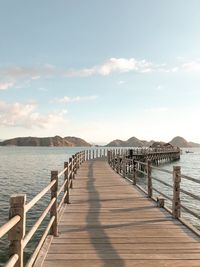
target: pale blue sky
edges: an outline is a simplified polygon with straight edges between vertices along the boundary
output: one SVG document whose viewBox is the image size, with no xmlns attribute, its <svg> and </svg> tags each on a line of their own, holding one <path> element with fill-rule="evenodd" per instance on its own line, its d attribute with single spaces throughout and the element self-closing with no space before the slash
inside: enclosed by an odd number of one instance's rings
<svg viewBox="0 0 200 267">
<path fill-rule="evenodd" d="M 151 0 L 103 0 L 99 1 L 89 0 L 58 0 L 27 1 L 0 0 L 0 138 L 4 139 L 19 136 L 49 136 L 58 135 L 65 136 L 72 135 L 82 137 L 88 141 L 104 143 L 116 138 L 125 139 L 134 136 L 143 139 L 153 139 L 167 141 L 179 134 L 189 140 L 200 142 L 200 127 L 198 122 L 200 114 L 200 0 Z"/>
</svg>

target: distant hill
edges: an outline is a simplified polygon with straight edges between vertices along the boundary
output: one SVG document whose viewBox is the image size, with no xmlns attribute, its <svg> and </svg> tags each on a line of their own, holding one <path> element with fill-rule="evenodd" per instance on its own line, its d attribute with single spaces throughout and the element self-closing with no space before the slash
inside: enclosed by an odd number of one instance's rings
<svg viewBox="0 0 200 267">
<path fill-rule="evenodd" d="M 178 136 L 176 137 L 174 137 L 170 142 L 172 145 L 185 148 L 196 147 L 200 147 L 200 144 L 192 142 L 189 142 L 182 137 Z"/>
<path fill-rule="evenodd" d="M 153 140 L 149 141 L 143 140 L 139 140 L 139 139 L 135 137 L 132 137 L 125 141 L 117 139 L 112 141 L 105 146 L 112 147 L 148 147 L 152 145 L 152 144 L 156 142 L 156 141 Z M 190 148 L 188 147 L 200 147 L 200 144 L 192 142 L 190 142 L 186 141 L 183 137 L 177 136 L 178 137 L 174 137 L 169 143 L 170 143 L 174 146 Z"/>
<path fill-rule="evenodd" d="M 46 137 L 42 138 L 34 137 L 19 137 L 3 141 L 4 142 L 0 142 L 0 145 L 3 146 L 49 146 L 54 147 L 52 146 L 61 147 L 65 146 L 68 147 L 74 147 L 85 146 L 87 147 L 92 145 L 88 143 L 84 140 L 80 138 L 76 137 L 65 137 L 63 138 L 59 136 L 55 136 L 53 137 Z"/>
<path fill-rule="evenodd" d="M 105 146 L 112 147 L 138 147 L 149 146 L 149 142 L 145 141 L 142 141 L 136 138 L 136 137 L 132 137 L 127 140 L 128 141 L 124 141 L 117 139 L 112 141 Z"/>
</svg>

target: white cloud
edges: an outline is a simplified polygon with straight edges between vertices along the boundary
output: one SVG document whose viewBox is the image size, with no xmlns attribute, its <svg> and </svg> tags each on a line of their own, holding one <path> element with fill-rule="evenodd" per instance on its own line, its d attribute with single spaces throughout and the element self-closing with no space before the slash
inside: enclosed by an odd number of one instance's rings
<svg viewBox="0 0 200 267">
<path fill-rule="evenodd" d="M 66 113 L 66 110 L 61 111 L 57 113 L 49 113 L 45 115 L 39 113 L 36 109 L 37 109 L 37 105 L 34 103 L 30 103 L 24 104 L 16 102 L 11 104 L 6 102 L 0 101 L 0 115 L 1 125 L 5 127 L 17 127 L 30 128 L 28 129 L 35 128 L 53 128 L 54 126 L 59 124 L 65 122 L 64 114 Z"/>
<path fill-rule="evenodd" d="M 133 71 L 134 72 L 142 72 L 140 73 L 151 72 L 153 69 L 153 64 L 148 62 L 145 60 L 137 60 L 133 58 L 128 59 L 124 58 L 111 58 L 101 65 L 90 67 L 92 68 L 87 68 L 79 70 L 71 70 L 66 72 L 66 76 L 73 77 L 85 77 L 94 75 L 98 74 L 99 75 L 106 76 L 114 72 L 119 72 L 121 73 Z"/>
<path fill-rule="evenodd" d="M 92 101 L 97 99 L 99 97 L 95 95 L 91 95 L 93 96 L 78 96 L 74 97 L 64 96 L 64 97 L 59 99 L 55 99 L 56 102 L 63 103 L 81 102 L 86 101 Z"/>
<path fill-rule="evenodd" d="M 14 86 L 14 83 L 12 82 L 2 82 L 4 83 L 0 83 L 0 90 L 6 90 Z"/>
<path fill-rule="evenodd" d="M 183 70 L 187 72 L 194 72 L 199 73 L 200 71 L 200 60 L 197 60 L 189 62 L 183 64 L 182 67 Z"/>
<path fill-rule="evenodd" d="M 23 78 L 34 79 L 38 79 L 42 76 L 43 77 L 48 77 L 53 75 L 57 75 L 59 74 L 59 70 L 54 66 L 52 65 L 46 64 L 45 65 L 26 67 L 16 66 L 12 66 L 5 68 L 0 68 L 0 76 L 15 79 L 20 79 L 18 78 L 25 79 Z"/>
</svg>

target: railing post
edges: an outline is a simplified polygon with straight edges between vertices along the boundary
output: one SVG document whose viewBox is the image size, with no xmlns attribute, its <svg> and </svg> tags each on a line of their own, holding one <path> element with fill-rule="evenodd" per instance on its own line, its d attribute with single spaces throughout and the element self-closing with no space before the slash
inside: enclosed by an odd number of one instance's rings
<svg viewBox="0 0 200 267">
<path fill-rule="evenodd" d="M 76 156 L 72 155 L 72 179 L 75 179 L 75 166 L 76 168 L 75 161 L 75 157 Z"/>
<path fill-rule="evenodd" d="M 122 168 L 123 176 L 125 179 L 126 175 L 126 158 L 124 154 L 123 156 L 123 161 L 122 165 L 123 163 Z"/>
<path fill-rule="evenodd" d="M 68 180 L 67 181 L 64 188 L 64 193 L 67 192 L 67 194 L 64 200 L 64 203 L 70 204 L 69 195 L 69 179 L 68 172 L 69 174 L 68 169 L 68 162 L 64 162 L 64 169 L 67 168 L 64 174 L 64 181 Z"/>
<path fill-rule="evenodd" d="M 23 239 L 25 235 L 26 229 L 26 215 L 25 211 L 26 195 L 22 194 L 24 195 L 15 195 L 11 196 L 10 200 L 10 204 L 9 219 L 10 219 L 15 216 L 18 215 L 21 217 L 20 221 L 9 231 L 8 238 L 10 242 L 9 249 L 9 255 L 11 256 L 14 254 L 16 254 L 20 257 L 15 265 L 15 267 L 23 267 L 24 265 L 24 256 L 23 249 L 24 251 L 23 244 Z"/>
<path fill-rule="evenodd" d="M 152 177 L 151 175 L 152 171 L 151 164 L 151 160 L 148 160 L 147 163 L 147 175 L 148 189 L 148 197 L 151 198 L 152 196 Z"/>
<path fill-rule="evenodd" d="M 50 214 L 51 219 L 54 215 L 55 217 L 55 219 L 51 227 L 50 233 L 54 236 L 58 236 L 58 218 L 57 201 L 58 185 L 58 171 L 51 171 L 51 181 L 55 180 L 56 181 L 54 185 L 52 186 L 51 191 L 51 199 L 56 198 L 55 202 L 54 203 L 51 208 L 50 213 Z"/>
<path fill-rule="evenodd" d="M 110 151 L 108 151 L 107 155 L 107 159 L 109 166 L 110 164 Z"/>
<path fill-rule="evenodd" d="M 78 166 L 78 154 L 76 153 L 74 158 L 75 162 L 75 168 L 74 173 L 77 174 Z"/>
<path fill-rule="evenodd" d="M 69 180 L 71 190 L 73 187 L 73 176 L 72 171 L 73 173 L 73 167 L 72 158 L 69 158 Z"/>
<path fill-rule="evenodd" d="M 81 155 L 79 151 L 77 154 L 77 160 L 78 170 L 80 167 L 81 163 L 80 159 L 80 155 Z"/>
<path fill-rule="evenodd" d="M 81 156 L 82 155 L 80 151 L 79 154 L 79 167 L 80 167 L 82 163 Z"/>
<path fill-rule="evenodd" d="M 79 157 L 79 166 L 83 165 L 82 164 L 82 152 L 81 150 Z"/>
<path fill-rule="evenodd" d="M 112 168 L 112 163 L 113 153 L 111 149 L 109 155 L 110 161 L 110 165 Z"/>
<path fill-rule="evenodd" d="M 116 167 L 117 173 L 120 173 L 120 157 L 118 153 L 117 155 L 117 169 Z"/>
<path fill-rule="evenodd" d="M 133 185 L 136 185 L 136 164 L 137 164 L 134 158 L 133 163 L 133 178 L 132 179 Z"/>
<path fill-rule="evenodd" d="M 180 216 L 181 211 L 180 202 L 180 192 L 181 174 L 181 167 L 179 166 L 174 166 L 173 169 L 173 198 L 172 209 L 172 213 L 174 218 L 179 218 Z"/>
</svg>

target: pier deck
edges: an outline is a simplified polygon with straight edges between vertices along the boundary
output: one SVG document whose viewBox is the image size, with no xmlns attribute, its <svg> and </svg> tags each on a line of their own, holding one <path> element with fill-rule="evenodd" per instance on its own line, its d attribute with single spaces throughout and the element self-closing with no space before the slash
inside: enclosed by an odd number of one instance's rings
<svg viewBox="0 0 200 267">
<path fill-rule="evenodd" d="M 47 267 L 94 267 L 117 267 L 128 266 L 135 267 L 145 266 L 152 267 L 173 266 L 177 267 L 200 266 L 200 239 L 190 230 L 171 216 L 168 212 L 163 209 L 157 208 L 155 202 L 149 199 L 138 189 L 120 176 L 112 170 L 104 158 L 84 162 L 79 170 L 74 183 L 74 189 L 71 190 L 70 205 L 65 205 L 59 224 L 59 237 L 53 237 L 50 246 L 46 243 L 41 251 L 35 266 L 41 263 L 41 258 L 45 253 L 45 247 L 49 247 L 42 266 Z"/>
</svg>

